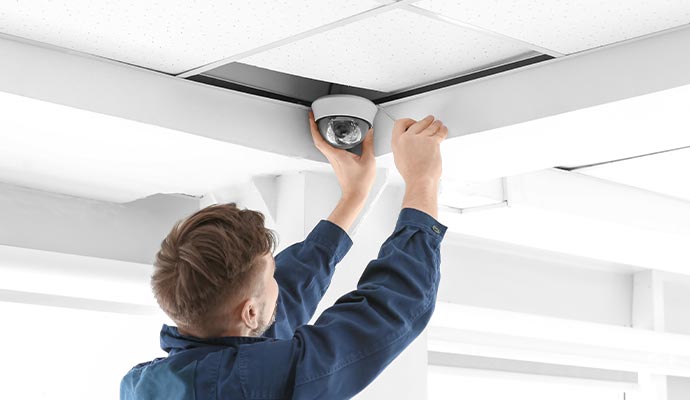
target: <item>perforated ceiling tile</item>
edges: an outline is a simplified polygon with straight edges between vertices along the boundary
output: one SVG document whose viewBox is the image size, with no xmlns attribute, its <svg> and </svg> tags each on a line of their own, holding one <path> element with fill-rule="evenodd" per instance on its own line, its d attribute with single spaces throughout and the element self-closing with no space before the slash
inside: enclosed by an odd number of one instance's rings
<svg viewBox="0 0 690 400">
<path fill-rule="evenodd" d="M 126 0 L 106 2 L 82 0 L 34 0 L 30 1 L 0 1 L 0 32 L 71 49 L 170 73 L 178 73 L 237 54 L 382 5 L 382 2 L 372 0 L 340 1 L 335 0 L 231 1 L 212 0 L 199 2 L 181 0 L 149 1 Z"/>
<path fill-rule="evenodd" d="M 690 23 L 690 0 L 531 0 L 511 1 L 489 0 L 422 0 L 414 5 L 455 19 L 506 35 L 540 46 L 564 53 L 571 53 L 604 45 L 683 25 Z"/>
<path fill-rule="evenodd" d="M 534 54 L 515 44 L 403 10 L 393 10 L 369 18 L 239 60 L 243 63 L 300 76 L 386 92 L 412 87 L 440 80 Z"/>
<path fill-rule="evenodd" d="M 683 199 L 690 200 L 690 148 L 677 150 L 589 167 L 575 170 L 576 172 L 648 190 Z"/>
</svg>

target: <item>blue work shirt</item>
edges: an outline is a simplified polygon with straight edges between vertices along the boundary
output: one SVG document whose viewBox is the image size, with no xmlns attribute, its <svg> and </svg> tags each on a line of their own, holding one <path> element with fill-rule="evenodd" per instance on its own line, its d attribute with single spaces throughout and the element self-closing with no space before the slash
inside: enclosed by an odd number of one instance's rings
<svg viewBox="0 0 690 400">
<path fill-rule="evenodd" d="M 369 263 L 358 282 L 357 289 L 346 294 L 325 310 L 313 325 L 307 325 L 330 283 L 336 265 L 353 245 L 351 239 L 340 227 L 326 220 L 320 221 L 303 242 L 292 245 L 276 256 L 276 277 L 280 290 L 275 324 L 261 337 L 223 337 L 202 339 L 183 335 L 174 327 L 163 325 L 160 337 L 161 346 L 169 356 L 137 365 L 126 374 L 121 383 L 120 399 L 348 399 L 362 390 L 424 330 L 434 309 L 440 276 L 440 244 L 447 228 L 428 214 L 412 208 L 405 208 L 400 212 L 393 234 L 382 244 L 377 258 Z"/>
</svg>

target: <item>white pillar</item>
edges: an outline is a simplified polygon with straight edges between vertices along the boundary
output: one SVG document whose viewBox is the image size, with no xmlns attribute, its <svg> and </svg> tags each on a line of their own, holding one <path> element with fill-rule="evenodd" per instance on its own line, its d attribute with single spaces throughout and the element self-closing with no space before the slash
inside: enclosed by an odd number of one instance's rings
<svg viewBox="0 0 690 400">
<path fill-rule="evenodd" d="M 661 332 L 665 331 L 664 314 L 664 286 L 662 272 L 653 270 L 648 270 L 635 273 L 633 280 L 633 312 L 632 319 L 634 328 L 646 329 Z M 632 400 L 667 400 L 668 396 L 667 383 L 667 376 L 654 374 L 647 371 L 638 371 L 638 381 L 641 393 L 631 396 Z"/>
</svg>

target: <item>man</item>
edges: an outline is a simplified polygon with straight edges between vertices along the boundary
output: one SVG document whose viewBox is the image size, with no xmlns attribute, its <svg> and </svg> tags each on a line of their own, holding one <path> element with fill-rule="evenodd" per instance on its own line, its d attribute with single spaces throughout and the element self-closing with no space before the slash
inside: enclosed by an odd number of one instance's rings
<svg viewBox="0 0 690 400">
<path fill-rule="evenodd" d="M 361 157 L 330 146 L 321 137 L 310 111 L 309 120 L 314 143 L 330 162 L 341 186 L 342 198 L 328 218 L 319 222 L 303 242 L 291 246 L 273 257 L 275 242 L 272 232 L 264 227 L 263 214 L 249 210 L 239 210 L 232 204 L 207 207 L 177 224 L 163 242 L 156 258 L 152 284 L 158 303 L 178 327 L 163 325 L 160 344 L 169 356 L 134 366 L 121 381 L 121 399 L 347 399 L 361 391 L 423 331 L 433 312 L 440 276 L 440 243 L 447 228 L 437 221 L 437 193 L 441 170 L 440 143 L 447 137 L 448 129 L 431 115 L 422 120 L 400 119 L 395 122 L 392 134 L 392 146 L 395 164 L 407 185 L 401 209 L 393 234 L 383 243 L 377 258 L 368 264 L 355 290 L 343 296 L 311 325 L 307 325 L 330 282 L 335 266 L 345 255 L 352 244 L 347 232 L 363 206 L 376 176 L 372 129 L 366 134 Z"/>
</svg>

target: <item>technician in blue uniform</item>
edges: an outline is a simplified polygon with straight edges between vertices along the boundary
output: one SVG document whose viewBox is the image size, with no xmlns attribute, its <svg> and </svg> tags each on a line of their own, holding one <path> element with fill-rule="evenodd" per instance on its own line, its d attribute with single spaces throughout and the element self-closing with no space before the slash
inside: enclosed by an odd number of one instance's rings
<svg viewBox="0 0 690 400">
<path fill-rule="evenodd" d="M 377 258 L 367 265 L 355 290 L 342 296 L 333 306 L 325 310 L 313 325 L 307 325 L 329 284 L 336 265 L 353 245 L 347 231 L 361 210 L 375 178 L 373 131 L 367 133 L 361 157 L 332 147 L 321 138 L 310 111 L 309 118 L 314 143 L 331 163 L 342 189 L 342 198 L 328 218 L 320 221 L 303 242 L 295 244 L 273 257 L 275 240 L 272 232 L 264 227 L 263 214 L 249 210 L 240 210 L 232 204 L 210 206 L 179 222 L 161 244 L 157 257 L 151 283 L 159 304 L 178 327 L 163 325 L 159 342 L 169 356 L 137 365 L 122 378 L 120 398 L 126 399 L 347 399 L 361 391 L 424 330 L 433 312 L 440 276 L 440 245 L 447 228 L 437 221 L 437 193 L 441 170 L 440 143 L 447 137 L 448 129 L 431 115 L 422 120 L 400 119 L 393 125 L 392 146 L 396 166 L 407 185 L 402 206 L 393 234 L 382 244 Z"/>
</svg>

